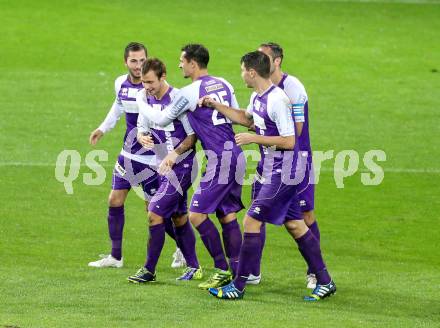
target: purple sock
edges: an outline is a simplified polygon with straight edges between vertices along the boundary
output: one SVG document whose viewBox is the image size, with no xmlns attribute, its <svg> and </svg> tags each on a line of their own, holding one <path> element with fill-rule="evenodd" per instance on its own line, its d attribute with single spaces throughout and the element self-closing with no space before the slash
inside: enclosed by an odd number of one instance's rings
<svg viewBox="0 0 440 328">
<path fill-rule="evenodd" d="M 108 226 L 109 234 L 112 244 L 112 249 L 111 254 L 116 260 L 121 260 L 122 256 L 122 245 L 123 229 L 125 221 L 124 210 L 124 205 L 119 207 L 109 207 L 108 216 Z"/>
<path fill-rule="evenodd" d="M 242 291 L 245 288 L 247 279 L 252 269 L 259 260 L 259 256 L 261 247 L 261 238 L 260 233 L 246 233 L 245 231 L 239 258 L 238 271 L 236 276 L 234 280 L 234 284 L 236 288 Z"/>
<path fill-rule="evenodd" d="M 196 228 L 199 232 L 202 240 L 209 253 L 214 261 L 214 267 L 223 270 L 228 270 L 228 264 L 223 250 L 221 241 L 219 233 L 216 227 L 208 217 L 205 221 L 204 221 Z"/>
<path fill-rule="evenodd" d="M 149 237 L 147 249 L 147 257 L 146 262 L 144 266 L 146 269 L 152 273 L 155 273 L 155 269 L 163 247 L 165 240 L 165 225 L 162 223 L 157 225 L 151 226 L 149 228 Z"/>
<path fill-rule="evenodd" d="M 316 276 L 318 284 L 327 284 L 331 281 L 331 277 L 327 271 L 325 264 L 322 257 L 319 241 L 315 238 L 310 229 L 304 235 L 297 239 L 295 239 L 298 245 L 300 251 L 311 270 Z"/>
<path fill-rule="evenodd" d="M 309 228 L 312 232 L 316 239 L 320 242 L 320 232 L 317 221 L 316 220 L 309 226 L 308 226 Z"/>
<path fill-rule="evenodd" d="M 175 233 L 172 220 L 171 218 L 164 218 L 165 230 L 165 231 L 172 239 L 176 241 L 176 246 L 177 244 L 177 242 Z"/>
<path fill-rule="evenodd" d="M 229 262 L 232 273 L 235 276 L 238 266 L 238 261 L 240 253 L 240 249 L 242 242 L 242 237 L 240 227 L 236 219 L 232 221 L 224 224 L 222 222 L 222 230 L 223 244 L 224 242 L 226 256 L 229 258 Z"/>
<path fill-rule="evenodd" d="M 266 226 L 263 222 L 260 228 L 260 231 L 261 247 L 259 251 L 259 261 L 257 262 L 255 262 L 255 266 L 252 268 L 251 273 L 252 274 L 255 276 L 259 276 L 261 272 L 261 265 L 262 255 L 265 243 L 266 237 Z"/>
<path fill-rule="evenodd" d="M 176 241 L 179 245 L 188 267 L 196 268 L 200 267 L 197 257 L 195 248 L 196 242 L 194 232 L 188 219 L 185 224 L 179 227 L 175 227 Z"/>
</svg>

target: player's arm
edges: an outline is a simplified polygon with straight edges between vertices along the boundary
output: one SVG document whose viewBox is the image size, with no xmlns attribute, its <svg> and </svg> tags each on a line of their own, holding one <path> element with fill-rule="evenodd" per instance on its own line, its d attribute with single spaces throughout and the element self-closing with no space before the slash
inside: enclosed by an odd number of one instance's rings
<svg viewBox="0 0 440 328">
<path fill-rule="evenodd" d="M 276 98 L 271 100 L 271 105 L 268 104 L 268 112 L 269 116 L 276 125 L 280 136 L 268 136 L 246 133 L 237 134 L 235 138 L 238 145 L 243 145 L 251 143 L 254 143 L 269 147 L 274 146 L 278 149 L 284 149 L 286 150 L 293 149 L 295 145 L 295 130 L 294 123 L 287 97 L 283 98 Z"/>
<path fill-rule="evenodd" d="M 208 95 L 199 99 L 199 106 L 205 106 L 213 108 L 228 118 L 233 122 L 250 128 L 253 124 L 253 120 L 251 115 L 244 110 L 233 108 L 220 103 L 214 100 Z"/>
<path fill-rule="evenodd" d="M 300 136 L 302 132 L 303 126 L 305 120 L 304 107 L 307 100 L 307 95 L 302 85 L 294 85 L 291 81 L 286 87 L 284 91 L 287 95 L 291 103 L 291 111 L 294 119 L 296 130 L 297 135 Z"/>
<path fill-rule="evenodd" d="M 295 143 L 295 139 L 294 135 L 292 136 L 264 136 L 255 134 L 247 133 L 240 133 L 235 136 L 236 143 L 240 146 L 254 143 L 269 147 L 274 146 L 278 149 L 290 150 L 294 148 Z"/>
<path fill-rule="evenodd" d="M 291 105 L 292 107 L 293 116 L 295 124 L 297 135 L 300 136 L 302 132 L 303 126 L 305 120 L 304 111 L 304 104 L 298 103 L 296 103 Z"/>
<path fill-rule="evenodd" d="M 154 142 L 150 134 L 150 125 L 148 120 L 141 114 L 138 115 L 137 126 L 137 139 L 140 144 L 145 148 L 149 150 L 153 149 L 154 147 Z"/>
<path fill-rule="evenodd" d="M 123 108 L 118 98 L 116 98 L 106 117 L 99 127 L 92 132 L 89 138 L 90 145 L 95 145 L 102 137 L 106 133 L 111 130 L 115 127 L 117 122 L 123 114 Z"/>
<path fill-rule="evenodd" d="M 145 90 L 142 90 L 137 94 L 136 101 L 139 108 L 139 112 L 152 122 L 158 125 L 163 127 L 168 125 L 175 119 L 182 114 L 196 105 L 196 104 L 187 93 L 184 87 L 174 98 L 173 101 L 162 110 L 154 110 L 146 101 Z"/>
<path fill-rule="evenodd" d="M 193 148 L 197 140 L 197 138 L 187 118 L 186 114 L 184 114 L 179 117 L 179 119 L 182 123 L 185 130 L 187 136 L 179 145 L 179 146 L 169 153 L 164 159 L 159 166 L 159 174 L 166 175 L 172 168 L 178 159 L 178 157 Z"/>
</svg>

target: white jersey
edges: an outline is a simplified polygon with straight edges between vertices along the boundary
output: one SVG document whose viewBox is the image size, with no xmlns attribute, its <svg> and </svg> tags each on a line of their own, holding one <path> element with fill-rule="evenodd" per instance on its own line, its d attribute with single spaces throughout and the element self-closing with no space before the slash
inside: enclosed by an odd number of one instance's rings
<svg viewBox="0 0 440 328">
<path fill-rule="evenodd" d="M 294 116 L 295 122 L 301 123 L 305 122 L 304 109 L 305 104 L 308 102 L 308 97 L 304 85 L 295 77 L 291 75 L 284 73 L 282 79 L 278 85 L 287 95 L 290 101 L 292 108 Z"/>
<path fill-rule="evenodd" d="M 136 95 L 143 87 L 142 83 L 134 84 L 129 79 L 128 74 L 124 74 L 115 80 L 115 99 L 106 117 L 99 127 L 102 132 L 106 133 L 113 129 L 121 116 L 125 113 L 126 121 L 126 130 L 124 138 L 124 145 L 121 151 L 121 155 L 130 159 L 149 165 L 154 165 L 156 161 L 154 153 L 150 151 L 145 151 L 137 141 L 136 136 L 136 129 L 139 110 L 136 101 Z"/>
</svg>

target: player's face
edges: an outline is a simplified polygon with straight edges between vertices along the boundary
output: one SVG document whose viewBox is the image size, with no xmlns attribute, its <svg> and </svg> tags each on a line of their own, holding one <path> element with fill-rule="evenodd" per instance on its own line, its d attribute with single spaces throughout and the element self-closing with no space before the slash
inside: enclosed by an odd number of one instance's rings
<svg viewBox="0 0 440 328">
<path fill-rule="evenodd" d="M 272 74 L 275 70 L 275 61 L 273 57 L 273 54 L 270 48 L 268 47 L 261 47 L 257 50 L 264 53 L 269 56 L 270 60 L 270 66 L 271 64 L 270 70 L 270 74 Z"/>
<path fill-rule="evenodd" d="M 241 65 L 241 76 L 243 80 L 248 88 L 253 88 L 253 80 L 251 71 L 246 69 L 243 63 Z"/>
<path fill-rule="evenodd" d="M 160 91 L 165 79 L 165 75 L 164 75 L 160 78 L 158 78 L 154 71 L 150 69 L 146 74 L 142 75 L 142 76 L 141 80 L 145 89 L 147 93 L 148 94 L 154 96 L 159 96 Z"/>
<path fill-rule="evenodd" d="M 138 80 L 141 76 L 141 67 L 143 63 L 146 59 L 146 56 L 145 51 L 141 50 L 139 51 L 130 51 L 126 60 L 125 64 L 128 69 L 130 75 Z"/>
<path fill-rule="evenodd" d="M 194 64 L 190 61 L 189 63 L 187 60 L 184 56 L 186 52 L 182 52 L 180 57 L 179 64 L 179 68 L 182 69 L 182 73 L 184 77 L 185 78 L 189 78 L 193 72 L 194 68 Z"/>
</svg>

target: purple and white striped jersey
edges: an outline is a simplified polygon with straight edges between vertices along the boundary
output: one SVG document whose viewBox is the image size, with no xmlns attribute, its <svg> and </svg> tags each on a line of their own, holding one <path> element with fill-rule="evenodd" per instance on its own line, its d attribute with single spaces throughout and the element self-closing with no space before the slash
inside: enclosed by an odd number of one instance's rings
<svg viewBox="0 0 440 328">
<path fill-rule="evenodd" d="M 155 145 L 154 152 L 156 156 L 158 166 L 167 154 L 177 148 L 188 135 L 195 134 L 190 124 L 186 113 L 182 114 L 166 126 L 161 126 L 151 121 L 143 114 L 145 110 L 141 109 L 139 115 L 137 123 L 138 131 L 139 132 L 151 134 Z M 157 99 L 153 96 L 147 96 L 145 90 L 146 89 L 139 91 L 138 99 L 151 107 L 146 110 L 162 111 L 168 104 L 170 104 L 179 92 L 179 90 L 170 86 L 168 90 L 161 99 Z M 193 160 L 195 153 L 195 148 L 193 148 L 191 153 L 190 153 L 180 162 L 175 165 L 173 169 L 183 168 L 187 169 L 192 167 Z"/>
<path fill-rule="evenodd" d="M 278 85 L 286 93 L 289 98 L 291 105 L 294 117 L 295 122 L 302 122 L 303 126 L 302 131 L 300 136 L 297 136 L 297 140 L 300 151 L 307 151 L 311 155 L 311 148 L 309 132 L 308 102 L 308 97 L 305 88 L 301 82 L 295 77 L 284 73 L 282 78 Z M 309 155 L 309 160 L 313 159 Z"/>
<path fill-rule="evenodd" d="M 137 142 L 136 135 L 136 129 L 139 111 L 136 101 L 136 96 L 140 89 L 144 89 L 142 83 L 134 84 L 129 80 L 128 73 L 119 77 L 115 80 L 115 100 L 109 112 L 104 120 L 98 128 L 104 133 L 105 133 L 113 129 L 123 113 L 125 113 L 126 123 L 126 131 L 124 137 L 124 144 L 120 154 L 132 160 L 145 164 L 154 165 L 155 161 L 155 157 L 153 151 L 147 151 Z"/>
<path fill-rule="evenodd" d="M 238 105 L 233 88 L 227 81 L 222 78 L 207 75 L 199 78 L 189 85 L 182 88 L 170 104 L 162 111 L 151 111 L 145 110 L 146 117 L 157 124 L 163 126 L 168 124 L 182 114 L 186 112 L 190 123 L 193 129 L 201 143 L 204 150 L 213 152 L 221 155 L 227 142 L 226 148 L 230 151 L 232 146 L 232 153 L 236 155 L 241 153 L 241 148 L 236 145 L 231 121 L 214 109 L 207 107 L 198 107 L 198 99 L 207 95 L 220 102 L 231 107 L 238 109 Z M 138 97 L 138 102 L 143 106 Z"/>
<path fill-rule="evenodd" d="M 251 95 L 250 102 L 247 108 L 247 113 L 253 117 L 254 122 L 257 134 L 264 136 L 295 136 L 295 130 L 294 121 L 291 112 L 289 99 L 283 90 L 272 84 L 265 92 L 260 95 L 255 92 Z M 283 164 L 283 159 L 287 151 L 276 151 L 274 146 L 270 147 L 259 145 L 261 155 L 261 159 L 258 165 L 258 172 L 262 172 L 264 165 L 271 165 L 272 172 L 280 172 Z M 291 169 L 294 170 L 296 168 L 292 165 Z M 268 162 L 273 159 L 273 164 Z M 298 148 L 295 145 L 295 150 Z"/>
</svg>

